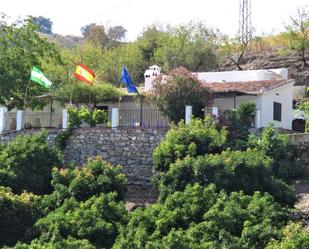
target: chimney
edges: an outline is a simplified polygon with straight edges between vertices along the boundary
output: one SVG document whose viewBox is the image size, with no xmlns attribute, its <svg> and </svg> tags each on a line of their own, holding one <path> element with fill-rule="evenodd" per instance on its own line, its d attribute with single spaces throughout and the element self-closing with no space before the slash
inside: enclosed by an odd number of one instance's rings
<svg viewBox="0 0 309 249">
<path fill-rule="evenodd" d="M 161 68 L 159 66 L 155 65 L 151 66 L 150 67 L 150 68 L 146 70 L 144 74 L 145 82 L 145 91 L 151 91 L 153 87 L 153 83 L 157 76 L 160 75 Z"/>
</svg>

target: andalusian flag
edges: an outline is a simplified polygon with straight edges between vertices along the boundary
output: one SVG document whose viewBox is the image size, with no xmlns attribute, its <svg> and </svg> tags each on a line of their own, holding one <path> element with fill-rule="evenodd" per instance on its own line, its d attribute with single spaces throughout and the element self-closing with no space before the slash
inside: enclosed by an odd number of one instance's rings
<svg viewBox="0 0 309 249">
<path fill-rule="evenodd" d="M 94 72 L 84 65 L 82 64 L 77 64 L 75 73 L 75 77 L 79 80 L 87 83 L 90 84 L 94 81 L 95 77 L 95 76 Z"/>
<path fill-rule="evenodd" d="M 36 68 L 38 67 L 33 66 L 32 68 L 30 80 L 31 80 L 46 88 L 47 89 L 51 87 L 52 83 L 49 79 L 47 79 L 40 69 Z"/>
</svg>

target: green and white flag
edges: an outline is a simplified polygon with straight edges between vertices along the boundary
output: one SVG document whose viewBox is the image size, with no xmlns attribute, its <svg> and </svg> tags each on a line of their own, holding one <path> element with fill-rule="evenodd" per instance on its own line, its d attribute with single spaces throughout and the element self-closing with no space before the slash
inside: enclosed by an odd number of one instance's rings
<svg viewBox="0 0 309 249">
<path fill-rule="evenodd" d="M 36 68 L 38 67 L 33 66 L 32 69 L 31 74 L 31 78 L 29 79 L 39 84 L 47 89 L 51 87 L 52 83 L 49 79 L 47 79 L 40 69 Z"/>
</svg>

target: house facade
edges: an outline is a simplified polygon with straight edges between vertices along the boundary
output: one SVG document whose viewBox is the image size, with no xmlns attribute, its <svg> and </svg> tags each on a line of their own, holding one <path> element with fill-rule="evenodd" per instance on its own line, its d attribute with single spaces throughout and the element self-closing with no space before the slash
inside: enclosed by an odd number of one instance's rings
<svg viewBox="0 0 309 249">
<path fill-rule="evenodd" d="M 209 88 L 213 92 L 214 96 L 213 106 L 215 111 L 212 113 L 217 115 L 225 110 L 237 108 L 241 103 L 250 102 L 255 103 L 256 107 L 255 128 L 266 127 L 269 123 L 273 123 L 275 127 L 287 129 L 292 129 L 292 123 L 294 119 L 293 108 L 294 89 L 295 79 L 288 79 L 288 70 L 284 68 L 280 69 L 255 70 L 239 71 L 213 72 L 203 72 L 195 73 L 205 86 Z M 153 82 L 160 70 L 159 66 L 153 65 L 145 73 L 145 91 L 151 91 Z M 303 88 L 301 96 L 305 94 L 304 88 Z M 298 88 L 298 94 L 301 92 Z"/>
</svg>

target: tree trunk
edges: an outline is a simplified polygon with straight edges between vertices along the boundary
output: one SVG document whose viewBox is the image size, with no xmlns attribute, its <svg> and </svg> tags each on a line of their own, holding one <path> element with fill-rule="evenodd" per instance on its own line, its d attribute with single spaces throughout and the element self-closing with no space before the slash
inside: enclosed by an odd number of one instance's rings
<svg viewBox="0 0 309 249">
<path fill-rule="evenodd" d="M 230 60 L 237 66 L 238 70 L 242 70 L 244 69 L 240 66 L 239 61 L 235 61 L 232 57 L 228 57 L 229 61 Z"/>
</svg>

